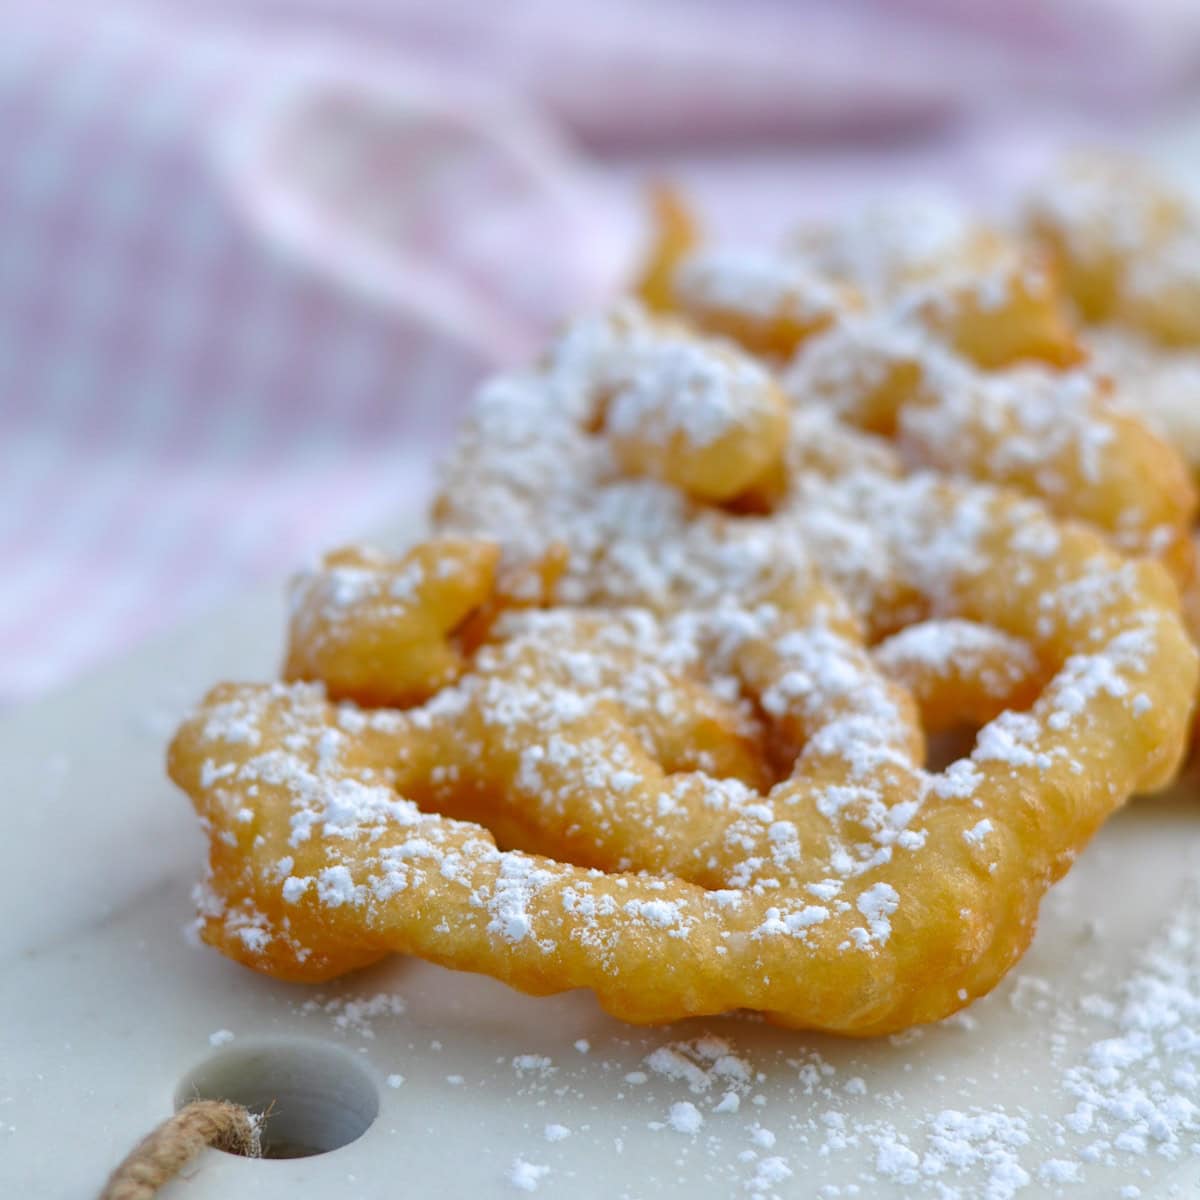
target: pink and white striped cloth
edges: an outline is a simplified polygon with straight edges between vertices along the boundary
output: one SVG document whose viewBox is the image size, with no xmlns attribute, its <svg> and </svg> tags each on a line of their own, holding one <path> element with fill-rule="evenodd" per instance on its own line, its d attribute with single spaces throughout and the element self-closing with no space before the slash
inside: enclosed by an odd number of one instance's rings
<svg viewBox="0 0 1200 1200">
<path fill-rule="evenodd" d="M 317 549 L 424 499 L 435 458 L 482 370 L 529 349 L 556 311 L 616 279 L 600 277 L 594 252 L 606 244 L 557 175 L 557 141 L 515 113 L 494 133 L 472 107 L 445 107 L 418 80 L 366 82 L 379 66 L 296 46 L 277 64 L 278 49 L 181 26 L 119 21 L 15 25 L 0 34 L 0 506 L 0 699 L 36 692 L 99 657 L 213 602 L 235 586 L 283 571 Z M 510 246 L 538 244 L 556 258 L 513 275 Z"/>
<path fill-rule="evenodd" d="M 775 0 L 480 4 L 454 0 L 164 0 L 96 7 L 81 0 L 41 16 L 10 5 L 0 16 L 0 703 L 33 694 L 253 580 L 277 575 L 320 548 L 424 502 L 435 462 L 481 372 L 524 356 L 564 314 L 608 295 L 627 277 L 639 253 L 638 193 L 643 175 L 667 172 L 688 181 L 724 230 L 760 236 L 795 213 L 848 202 L 905 172 L 980 195 L 1008 186 L 1061 139 L 1187 94 L 1200 59 L 1200 21 L 1184 6 L 1163 36 L 1172 0 L 1122 10 L 1116 0 L 1069 0 L 1055 18 L 1033 3 L 1001 27 L 982 3 L 950 14 L 935 0 L 853 5 Z M 589 161 L 565 142 L 560 128 L 591 149 Z"/>
</svg>

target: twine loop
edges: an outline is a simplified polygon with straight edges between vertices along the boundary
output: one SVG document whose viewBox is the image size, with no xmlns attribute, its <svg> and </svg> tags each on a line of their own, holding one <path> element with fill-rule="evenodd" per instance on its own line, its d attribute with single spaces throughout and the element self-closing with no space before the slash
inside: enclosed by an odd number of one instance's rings
<svg viewBox="0 0 1200 1200">
<path fill-rule="evenodd" d="M 140 1142 L 113 1172 L 98 1200 L 149 1200 L 203 1150 L 210 1147 L 251 1158 L 262 1157 L 261 1129 L 264 1118 L 233 1102 L 217 1100 L 197 1100 L 190 1103 L 162 1123 Z"/>
</svg>

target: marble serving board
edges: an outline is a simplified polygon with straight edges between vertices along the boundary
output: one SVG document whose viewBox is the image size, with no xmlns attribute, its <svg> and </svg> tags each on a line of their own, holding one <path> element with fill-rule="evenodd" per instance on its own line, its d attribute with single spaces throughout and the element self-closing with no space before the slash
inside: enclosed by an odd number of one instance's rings
<svg viewBox="0 0 1200 1200">
<path fill-rule="evenodd" d="M 1200 1184 L 1194 1067 L 1200 1062 L 1200 903 L 1196 898 L 1200 787 L 1189 779 L 1168 796 L 1137 802 L 1111 823 L 1047 902 L 1036 945 L 995 994 L 948 1022 L 896 1038 L 861 1043 L 780 1031 L 744 1015 L 643 1030 L 609 1020 L 586 993 L 533 1000 L 486 979 L 398 959 L 324 987 L 285 986 L 236 966 L 190 938 L 191 897 L 205 849 L 188 803 L 163 776 L 163 750 L 178 715 L 215 680 L 269 678 L 278 663 L 285 611 L 275 587 L 135 652 L 62 693 L 0 720 L 0 912 L 0 1197 L 73 1200 L 96 1195 L 111 1167 L 179 1102 L 201 1093 L 274 1107 L 271 1134 L 275 1154 L 323 1153 L 253 1161 L 210 1150 L 162 1192 L 163 1200 L 350 1200 L 435 1195 L 485 1197 L 884 1197 L 1191 1196 Z"/>
</svg>

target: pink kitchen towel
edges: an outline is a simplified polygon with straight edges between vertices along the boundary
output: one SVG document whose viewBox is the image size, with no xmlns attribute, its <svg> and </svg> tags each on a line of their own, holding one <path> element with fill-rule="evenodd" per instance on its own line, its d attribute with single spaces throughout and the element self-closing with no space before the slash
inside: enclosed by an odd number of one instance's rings
<svg viewBox="0 0 1200 1200">
<path fill-rule="evenodd" d="M 628 262 L 606 252 L 613 234 L 592 197 L 583 206 L 572 158 L 555 137 L 516 106 L 490 107 L 477 95 L 431 93 L 428 80 L 310 45 L 277 46 L 180 23 L 122 19 L 15 23 L 6 14 L 0 44 L 0 498 L 0 700 L 29 695 L 257 578 L 276 576 L 319 548 L 424 502 L 434 459 L 482 370 L 527 353 L 565 306 L 612 287 Z"/>
</svg>

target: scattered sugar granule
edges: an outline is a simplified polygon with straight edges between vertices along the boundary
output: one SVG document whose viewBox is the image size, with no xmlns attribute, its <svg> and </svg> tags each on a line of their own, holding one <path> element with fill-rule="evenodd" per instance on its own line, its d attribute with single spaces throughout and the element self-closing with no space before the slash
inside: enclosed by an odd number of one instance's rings
<svg viewBox="0 0 1200 1200">
<path fill-rule="evenodd" d="M 680 1101 L 672 1104 L 669 1113 L 668 1122 L 675 1131 L 683 1134 L 694 1135 L 699 1131 L 703 1124 L 703 1117 L 694 1104 L 688 1101 Z"/>
<path fill-rule="evenodd" d="M 725 1093 L 719 1103 L 714 1107 L 713 1112 L 720 1114 L 733 1114 L 738 1112 L 740 1107 L 740 1098 L 737 1093 L 730 1091 Z"/>
<path fill-rule="evenodd" d="M 460 1074 L 451 1074 L 446 1076 L 446 1082 L 452 1086 L 456 1086 L 461 1085 L 464 1081 L 464 1077 Z"/>
<path fill-rule="evenodd" d="M 1059 1185 L 1082 1182 L 1082 1172 L 1081 1165 L 1076 1161 L 1060 1159 L 1049 1159 L 1042 1164 L 1038 1171 L 1038 1178 L 1043 1183 Z"/>
<path fill-rule="evenodd" d="M 762 1194 L 775 1185 L 792 1176 L 793 1172 L 783 1157 L 779 1156 L 771 1156 L 760 1161 L 757 1165 L 755 1174 L 746 1187 L 753 1194 Z"/>
<path fill-rule="evenodd" d="M 765 1149 L 770 1149 L 775 1145 L 776 1139 L 776 1135 L 771 1131 L 760 1126 L 755 1128 L 751 1134 L 751 1140 L 755 1145 Z"/>
<path fill-rule="evenodd" d="M 302 1013 L 322 1012 L 330 1016 L 335 1028 L 341 1031 L 351 1031 L 366 1039 L 373 1039 L 375 1035 L 372 1022 L 379 1017 L 404 1015 L 407 1007 L 406 1002 L 401 995 L 380 992 L 372 996 L 350 997 L 336 997 L 330 1000 L 312 999 L 299 1006 Z M 435 1046 L 431 1043 L 431 1049 L 440 1049 L 440 1043 Z"/>
<path fill-rule="evenodd" d="M 645 1057 L 645 1065 L 656 1074 L 675 1082 L 685 1082 L 694 1094 L 704 1093 L 718 1083 L 736 1087 L 750 1083 L 752 1073 L 748 1063 L 734 1053 L 730 1043 L 713 1035 L 684 1042 L 671 1043 L 661 1046 Z"/>
<path fill-rule="evenodd" d="M 589 1053 L 591 1048 L 590 1043 L 585 1037 L 574 1041 L 574 1047 L 581 1055 L 585 1055 Z"/>
<path fill-rule="evenodd" d="M 686 1081 L 693 1092 L 700 1092 L 706 1090 L 710 1084 L 706 1071 L 698 1064 L 674 1046 L 663 1046 L 652 1052 L 645 1060 L 647 1066 L 657 1074 L 676 1081 Z"/>
<path fill-rule="evenodd" d="M 211 1046 L 218 1047 L 228 1044 L 234 1040 L 235 1034 L 229 1029 L 222 1028 L 210 1034 L 208 1039 Z"/>
<path fill-rule="evenodd" d="M 993 824 L 990 819 L 984 818 L 969 830 L 963 832 L 963 839 L 972 846 L 981 846 L 993 829 Z"/>
<path fill-rule="evenodd" d="M 916 1171 L 920 1164 L 920 1157 L 900 1141 L 887 1138 L 877 1141 L 876 1150 L 875 1168 L 884 1177 L 905 1182 L 915 1181 Z"/>
<path fill-rule="evenodd" d="M 571 1135 L 571 1130 L 567 1127 L 561 1124 L 555 1123 L 550 1123 L 545 1126 L 543 1133 L 544 1138 L 548 1142 L 557 1142 L 565 1139 Z"/>
<path fill-rule="evenodd" d="M 513 1068 L 519 1072 L 550 1072 L 553 1068 L 552 1059 L 547 1056 L 529 1053 L 515 1056 L 512 1061 Z"/>
<path fill-rule="evenodd" d="M 988 1110 L 975 1108 L 967 1111 L 947 1110 L 919 1119 L 914 1140 L 920 1149 L 920 1154 L 903 1134 L 887 1127 L 872 1135 L 877 1150 L 876 1169 L 884 1177 L 902 1184 L 913 1185 L 922 1177 L 952 1171 L 956 1172 L 979 1171 L 987 1177 L 983 1194 L 989 1200 L 1010 1200 L 1030 1182 L 1030 1175 L 1021 1164 L 1020 1152 L 1031 1140 L 1024 1117 L 1010 1115 L 1000 1108 Z"/>
<path fill-rule="evenodd" d="M 519 1157 L 514 1159 L 508 1173 L 508 1178 L 513 1187 L 519 1190 L 527 1192 L 533 1192 L 537 1190 L 541 1179 L 549 1173 L 550 1169 L 548 1165 L 534 1164 Z"/>
<path fill-rule="evenodd" d="M 405 1078 L 402 1074 L 393 1073 L 386 1076 L 386 1083 L 389 1088 L 397 1089 L 403 1085 Z"/>
</svg>

